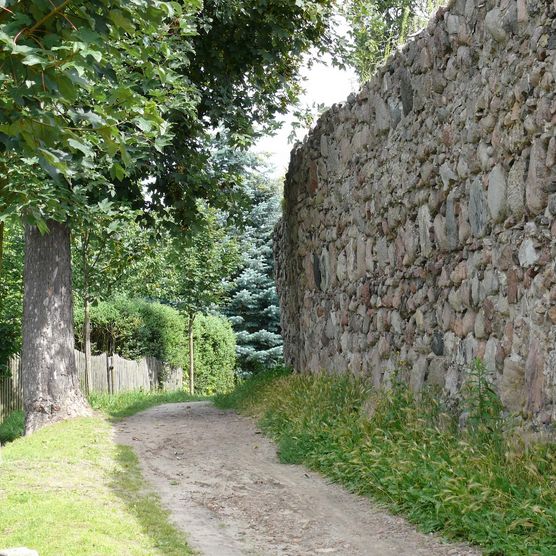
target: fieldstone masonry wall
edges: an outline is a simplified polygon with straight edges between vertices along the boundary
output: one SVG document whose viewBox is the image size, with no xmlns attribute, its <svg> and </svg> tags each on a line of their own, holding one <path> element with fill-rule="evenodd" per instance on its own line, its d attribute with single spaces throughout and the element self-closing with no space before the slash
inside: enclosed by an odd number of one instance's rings
<svg viewBox="0 0 556 556">
<path fill-rule="evenodd" d="M 358 94 L 325 113 L 301 146 L 294 148 L 285 186 L 285 213 L 276 230 L 275 247 L 286 359 L 296 370 L 365 373 L 379 386 L 386 383 L 398 367 L 416 392 L 426 383 L 440 385 L 450 396 L 458 393 L 473 357 L 483 358 L 509 411 L 521 412 L 544 424 L 556 420 L 556 0 L 457 0 L 438 12 L 427 28 L 398 52 Z"/>
</svg>

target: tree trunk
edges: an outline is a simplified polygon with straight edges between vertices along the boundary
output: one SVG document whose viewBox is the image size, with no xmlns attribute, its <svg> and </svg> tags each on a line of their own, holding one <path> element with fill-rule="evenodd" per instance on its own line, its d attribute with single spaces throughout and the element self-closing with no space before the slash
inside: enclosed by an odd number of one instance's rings
<svg viewBox="0 0 556 556">
<path fill-rule="evenodd" d="M 90 314 L 89 287 L 88 234 L 87 232 L 83 239 L 82 243 L 83 287 L 84 309 L 83 336 L 85 359 L 85 387 L 87 395 L 91 393 L 92 385 L 91 360 L 91 337 Z"/>
<path fill-rule="evenodd" d="M 80 390 L 74 352 L 73 311 L 71 281 L 71 259 L 69 227 L 50 220 L 48 224 L 50 232 L 42 236 L 36 227 L 26 225 L 25 234 L 24 308 L 23 325 L 22 372 L 23 378 L 24 406 L 26 415 L 25 432 L 29 434 L 49 424 L 73 417 L 92 414 L 90 408 Z"/>
<path fill-rule="evenodd" d="M 85 387 L 87 395 L 91 393 L 92 389 L 91 357 L 91 336 L 90 313 L 90 304 L 87 296 L 85 296 L 84 303 L 84 313 L 83 332 L 84 340 L 85 362 Z"/>
<path fill-rule="evenodd" d="M 189 393 L 194 396 L 194 340 L 193 327 L 195 315 L 190 313 L 189 318 L 188 330 L 189 344 Z"/>
<path fill-rule="evenodd" d="M 0 277 L 2 273 L 3 260 L 3 256 L 4 238 L 4 222 L 0 222 Z"/>
</svg>

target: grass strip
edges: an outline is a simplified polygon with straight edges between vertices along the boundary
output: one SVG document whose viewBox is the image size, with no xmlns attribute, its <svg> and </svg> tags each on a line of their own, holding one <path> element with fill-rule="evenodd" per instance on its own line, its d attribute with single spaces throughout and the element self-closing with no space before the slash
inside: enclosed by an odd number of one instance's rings
<svg viewBox="0 0 556 556">
<path fill-rule="evenodd" d="M 111 425 L 101 417 L 70 420 L 42 429 L 31 436 L 17 439 L 0 450 L 0 548 L 22 546 L 35 549 L 43 556 L 71 556 L 78 554 L 83 556 L 142 555 L 193 555 L 184 536 L 169 523 L 167 512 L 162 509 L 156 495 L 145 488 L 136 456 L 130 448 L 113 443 Z"/>
<path fill-rule="evenodd" d="M 116 394 L 92 393 L 89 397 L 89 401 L 93 409 L 100 411 L 112 419 L 116 421 L 135 414 L 154 406 L 169 403 L 175 403 L 204 400 L 209 398 L 200 396 L 192 396 L 184 391 L 162 392 L 164 391 L 154 392 L 135 391 L 137 392 L 127 392 Z"/>
<path fill-rule="evenodd" d="M 470 426 L 466 429 L 459 428 L 457 413 L 448 411 L 432 393 L 424 393 L 418 402 L 405 385 L 396 383 L 388 393 L 373 394 L 364 381 L 344 376 L 286 374 L 282 371 L 261 374 L 245 382 L 230 394 L 216 397 L 216 404 L 223 408 L 232 408 L 257 418 L 262 429 L 278 442 L 280 457 L 284 463 L 302 463 L 344 485 L 353 492 L 371 496 L 392 510 L 404 515 L 426 532 L 439 531 L 449 538 L 465 540 L 483 548 L 485 555 L 531 555 L 554 556 L 556 552 L 556 445 L 526 445 L 517 434 L 508 432 L 506 423 L 494 416 L 491 391 L 482 387 L 470 406 L 476 412 L 469 417 Z"/>
<path fill-rule="evenodd" d="M 89 396 L 89 401 L 93 409 L 100 411 L 113 420 L 117 421 L 157 405 L 168 403 L 176 403 L 207 399 L 199 396 L 191 396 L 183 391 L 163 392 L 148 392 L 138 391 L 116 394 L 94 393 Z M 17 411 L 10 414 L 0 425 L 0 446 L 23 436 L 25 416 L 23 411 Z"/>
</svg>

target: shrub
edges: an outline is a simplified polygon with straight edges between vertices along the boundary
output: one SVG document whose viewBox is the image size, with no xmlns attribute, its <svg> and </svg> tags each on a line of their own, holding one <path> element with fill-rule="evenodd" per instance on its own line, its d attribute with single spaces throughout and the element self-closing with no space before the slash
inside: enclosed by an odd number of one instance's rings
<svg viewBox="0 0 556 556">
<path fill-rule="evenodd" d="M 0 445 L 10 442 L 24 435 L 25 415 L 23 411 L 15 411 L 8 415 L 8 416 L 0 425 Z"/>
<path fill-rule="evenodd" d="M 161 304 L 142 300 L 132 300 L 125 298 L 117 298 L 91 307 L 91 338 L 93 355 L 110 351 L 129 359 L 138 359 L 145 356 L 153 356 L 175 367 L 182 367 L 187 375 L 189 353 L 185 320 L 177 310 Z M 228 320 L 222 317 L 197 315 L 194 324 L 195 358 L 196 371 L 195 382 L 197 394 L 211 395 L 217 392 L 226 392 L 233 388 L 235 379 L 236 349 L 235 336 Z M 76 348 L 83 350 L 83 307 L 75 311 Z"/>
<path fill-rule="evenodd" d="M 195 392 L 202 395 L 211 395 L 218 392 L 227 392 L 233 389 L 235 381 L 236 351 L 235 335 L 228 320 L 224 317 L 197 315 L 194 322 L 194 348 L 195 370 Z M 187 347 L 187 359 L 190 351 Z M 188 368 L 187 364 L 184 369 Z"/>
<path fill-rule="evenodd" d="M 139 302 L 139 312 L 142 317 L 143 323 L 139 330 L 139 342 L 144 352 L 152 355 L 166 362 L 175 367 L 184 367 L 184 349 L 186 342 L 185 321 L 178 311 L 170 307 L 155 303 Z"/>
<path fill-rule="evenodd" d="M 162 304 L 140 300 L 132 300 L 125 298 L 117 298 L 91 307 L 91 340 L 93 353 L 112 352 L 129 359 L 138 359 L 145 356 L 153 356 L 175 367 L 184 367 L 186 338 L 185 331 L 185 322 L 178 311 Z M 75 313 L 75 330 L 77 347 L 83 350 L 83 308 L 79 307 Z"/>
</svg>

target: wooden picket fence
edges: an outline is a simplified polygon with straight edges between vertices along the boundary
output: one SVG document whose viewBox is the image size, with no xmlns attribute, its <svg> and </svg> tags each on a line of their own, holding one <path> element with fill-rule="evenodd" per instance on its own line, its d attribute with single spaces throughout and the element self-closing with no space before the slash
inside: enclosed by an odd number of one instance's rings
<svg viewBox="0 0 556 556">
<path fill-rule="evenodd" d="M 12 357 L 8 363 L 8 367 L 11 377 L 0 377 L 0 423 L 2 423 L 7 416 L 14 411 L 23 410 L 23 388 L 20 370 L 20 361 L 19 357 Z"/>
<path fill-rule="evenodd" d="M 90 387 L 87 389 L 87 379 L 85 371 L 85 354 L 76 350 L 75 355 L 77 369 L 82 391 L 106 393 L 118 393 L 132 391 L 155 391 L 161 389 L 167 391 L 179 390 L 183 388 L 183 373 L 182 369 L 171 367 L 153 357 L 148 357 L 135 361 L 127 360 L 117 355 L 110 356 L 103 354 L 91 357 L 91 367 L 89 375 Z M 0 377 L 0 424 L 11 412 L 23 409 L 23 393 L 20 358 L 16 356 L 9 359 L 8 366 L 11 376 L 5 377 Z"/>
</svg>

